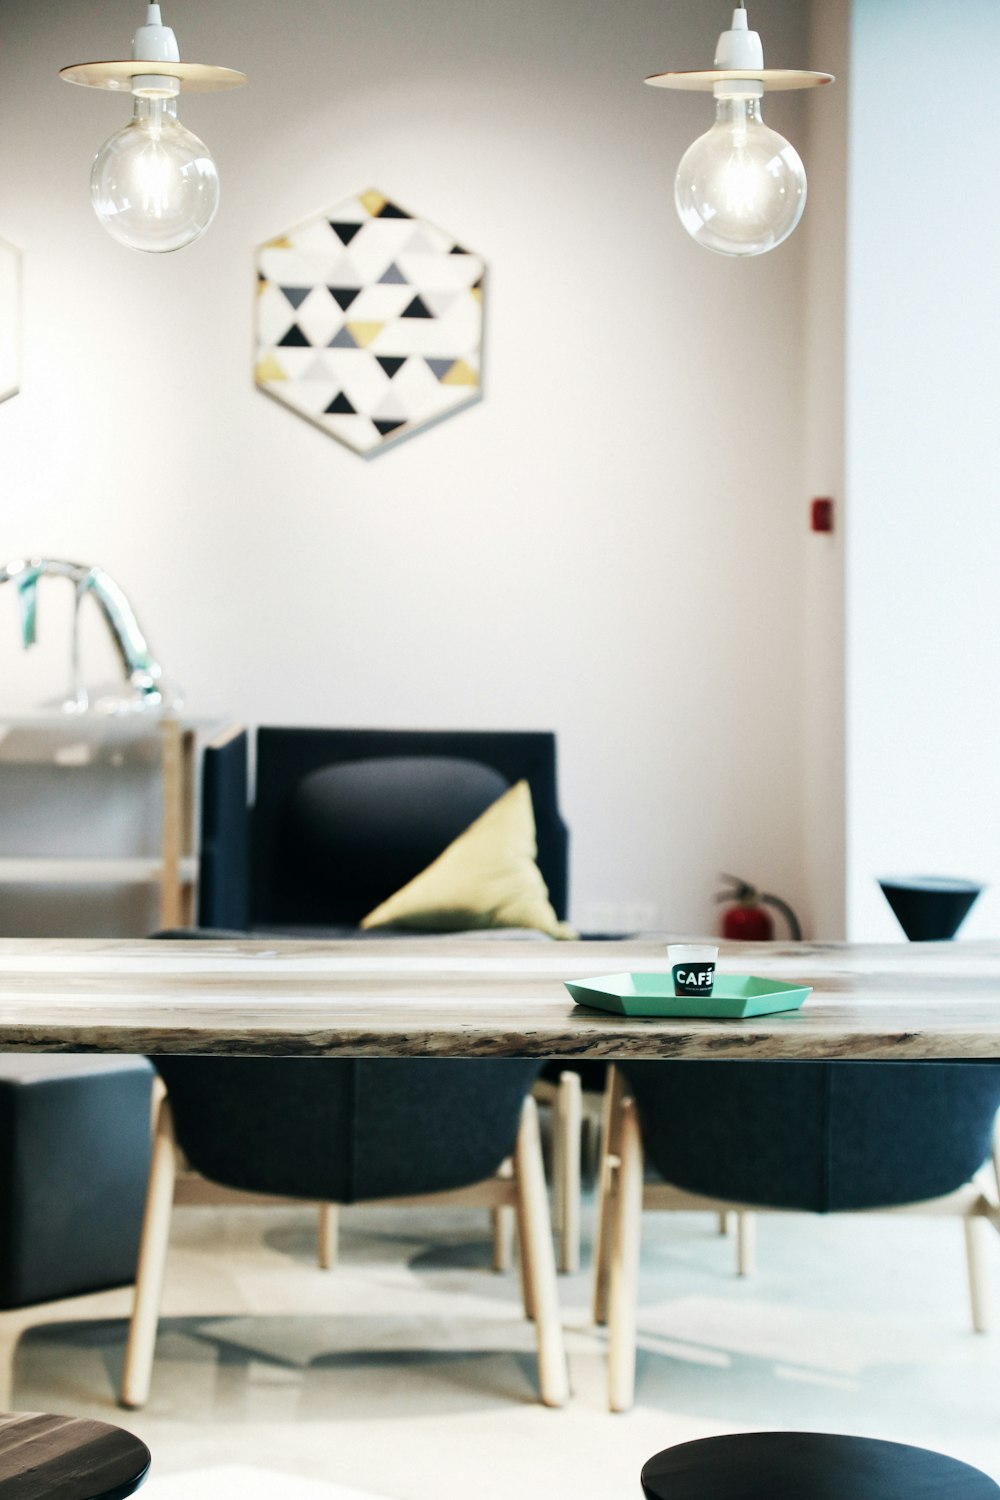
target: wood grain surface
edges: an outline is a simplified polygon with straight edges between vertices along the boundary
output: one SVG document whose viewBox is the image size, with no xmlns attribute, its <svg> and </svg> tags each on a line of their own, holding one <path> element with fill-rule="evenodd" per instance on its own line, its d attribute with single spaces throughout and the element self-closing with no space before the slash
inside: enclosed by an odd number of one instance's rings
<svg viewBox="0 0 1000 1500">
<path fill-rule="evenodd" d="M 575 1058 L 1000 1059 L 1000 943 L 860 945 L 764 943 L 721 945 L 719 968 L 808 984 L 814 991 L 800 1011 L 744 1021 L 626 1019 L 576 1007 L 563 987 L 562 979 L 667 968 L 663 943 L 654 939 L 607 943 L 449 938 L 338 943 L 8 939 L 0 942 L 0 1051 L 42 1051 L 383 1057 L 506 1056 Z"/>
<path fill-rule="evenodd" d="M 150 1453 L 143 1443 L 129 1432 L 108 1423 L 45 1413 L 0 1413 L 0 1500 L 122 1500 L 143 1482 L 150 1464 Z"/>
</svg>

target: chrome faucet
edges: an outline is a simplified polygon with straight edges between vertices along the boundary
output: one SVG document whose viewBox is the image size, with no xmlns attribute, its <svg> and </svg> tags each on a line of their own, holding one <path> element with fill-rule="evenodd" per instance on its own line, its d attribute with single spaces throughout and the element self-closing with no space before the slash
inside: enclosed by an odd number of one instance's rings
<svg viewBox="0 0 1000 1500">
<path fill-rule="evenodd" d="M 83 599 L 91 593 L 100 610 L 117 649 L 131 693 L 120 698 L 98 700 L 96 708 L 112 711 L 179 709 L 184 698 L 178 689 L 166 686 L 160 664 L 152 654 L 130 602 L 118 584 L 101 568 L 59 559 L 15 559 L 0 568 L 0 585 L 10 581 L 16 586 L 24 648 L 28 649 L 37 639 L 37 586 L 40 578 L 47 575 L 65 577 L 73 584 L 75 593 L 71 658 L 71 693 L 62 706 L 68 712 L 86 712 L 90 706 L 89 695 L 81 680 L 79 654 L 79 617 Z"/>
</svg>

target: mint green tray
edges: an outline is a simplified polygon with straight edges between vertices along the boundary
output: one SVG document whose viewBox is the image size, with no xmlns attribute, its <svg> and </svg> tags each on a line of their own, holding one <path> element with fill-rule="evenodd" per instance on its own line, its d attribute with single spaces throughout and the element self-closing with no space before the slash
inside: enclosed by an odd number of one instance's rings
<svg viewBox="0 0 1000 1500">
<path fill-rule="evenodd" d="M 798 1009 L 811 992 L 811 988 L 748 975 L 717 973 L 712 995 L 703 997 L 674 995 L 672 977 L 668 972 L 654 973 L 621 973 L 565 982 L 566 987 L 577 1004 L 631 1017 L 696 1017 L 726 1019 L 745 1018 Z"/>
</svg>

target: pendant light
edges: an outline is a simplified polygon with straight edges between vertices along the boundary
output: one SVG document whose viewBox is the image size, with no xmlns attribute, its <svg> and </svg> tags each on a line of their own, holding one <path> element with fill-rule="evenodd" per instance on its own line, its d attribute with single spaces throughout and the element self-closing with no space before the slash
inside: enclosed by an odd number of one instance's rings
<svg viewBox="0 0 1000 1500">
<path fill-rule="evenodd" d="M 765 91 L 810 88 L 833 82 L 833 75 L 806 70 L 765 69 L 760 36 L 750 29 L 743 0 L 732 16 L 731 28 L 721 34 L 712 70 L 655 74 L 644 81 L 656 87 L 713 92 L 717 117 L 711 129 L 692 144 L 682 158 L 675 181 L 675 202 L 682 224 L 695 241 L 706 248 L 730 256 L 754 256 L 773 249 L 791 234 L 802 216 L 806 199 L 806 174 L 795 147 L 763 123 L 760 101 Z"/>
<path fill-rule="evenodd" d="M 180 62 L 174 30 L 162 24 L 159 4 L 148 4 L 146 22 L 134 33 L 131 60 L 83 63 L 61 69 L 60 76 L 67 81 L 93 88 L 132 93 L 133 119 L 109 138 L 96 154 L 91 173 L 91 196 L 95 212 L 106 230 L 128 248 L 158 253 L 179 249 L 201 236 L 213 221 L 219 200 L 218 173 L 208 148 L 177 119 L 177 97 L 181 91 L 211 91 L 239 87 L 247 81 L 244 74 L 227 68 Z"/>
</svg>

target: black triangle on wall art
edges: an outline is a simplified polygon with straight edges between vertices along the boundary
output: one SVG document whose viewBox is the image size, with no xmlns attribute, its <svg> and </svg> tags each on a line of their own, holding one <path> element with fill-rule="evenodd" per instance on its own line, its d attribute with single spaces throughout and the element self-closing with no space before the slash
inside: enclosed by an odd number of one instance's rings
<svg viewBox="0 0 1000 1500">
<path fill-rule="evenodd" d="M 374 424 L 380 435 L 384 437 L 406 424 L 404 419 L 387 420 L 373 419 Z"/>
<path fill-rule="evenodd" d="M 401 357 L 395 356 L 376 356 L 377 362 L 390 380 L 397 374 L 399 370 L 406 361 L 406 356 Z"/>
<path fill-rule="evenodd" d="M 384 205 L 380 210 L 377 217 L 383 218 L 410 219 L 412 216 L 390 201 L 386 201 Z"/>
<path fill-rule="evenodd" d="M 293 323 L 279 342 L 279 347 L 312 347 L 310 342 L 297 323 Z"/>
<path fill-rule="evenodd" d="M 418 294 L 403 312 L 400 316 L 404 318 L 422 318 L 431 319 L 435 316 L 427 307 Z"/>
<path fill-rule="evenodd" d="M 332 400 L 325 410 L 325 414 L 356 414 L 356 409 L 342 390 Z"/>
<path fill-rule="evenodd" d="M 346 247 L 363 227 L 360 223 L 329 221 L 331 228 Z"/>
<path fill-rule="evenodd" d="M 342 310 L 346 311 L 360 294 L 360 288 L 348 288 L 336 287 L 330 286 L 328 290 Z"/>
</svg>

